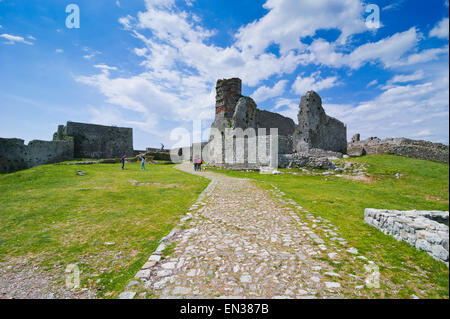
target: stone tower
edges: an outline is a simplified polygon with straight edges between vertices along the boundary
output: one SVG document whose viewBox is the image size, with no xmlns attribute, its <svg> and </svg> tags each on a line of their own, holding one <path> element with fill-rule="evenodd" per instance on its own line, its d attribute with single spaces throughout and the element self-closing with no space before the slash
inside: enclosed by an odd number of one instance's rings
<svg viewBox="0 0 450 319">
<path fill-rule="evenodd" d="M 216 100 L 215 119 L 212 127 L 216 128 L 223 132 L 226 127 L 231 127 L 231 122 L 235 111 L 236 105 L 238 101 L 241 97 L 242 89 L 242 83 L 241 79 L 237 78 L 218 80 L 216 84 Z"/>
<path fill-rule="evenodd" d="M 319 95 L 314 91 L 308 91 L 301 99 L 298 116 L 298 125 L 293 137 L 294 150 L 297 152 L 307 152 L 311 149 L 319 149 L 345 153 L 347 148 L 346 131 L 346 127 L 344 123 L 326 114 L 322 106 L 322 101 Z"/>
</svg>

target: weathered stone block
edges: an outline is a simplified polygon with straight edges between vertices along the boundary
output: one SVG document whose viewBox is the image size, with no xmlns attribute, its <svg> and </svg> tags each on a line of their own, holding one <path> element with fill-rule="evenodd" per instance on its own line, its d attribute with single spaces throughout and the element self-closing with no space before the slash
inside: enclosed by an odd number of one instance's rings
<svg viewBox="0 0 450 319">
<path fill-rule="evenodd" d="M 447 225 L 442 223 L 436 222 L 435 220 L 445 221 L 449 212 L 431 211 L 407 211 L 381 210 L 366 208 L 364 214 L 366 223 L 377 228 L 386 234 L 392 236 L 397 240 L 404 241 L 420 250 L 424 250 L 436 259 L 445 262 L 448 266 L 448 256 L 449 230 Z"/>
</svg>

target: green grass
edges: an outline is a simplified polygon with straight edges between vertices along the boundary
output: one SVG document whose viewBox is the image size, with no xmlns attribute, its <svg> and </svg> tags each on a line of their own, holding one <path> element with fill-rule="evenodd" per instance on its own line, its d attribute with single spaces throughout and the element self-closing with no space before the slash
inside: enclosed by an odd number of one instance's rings
<svg viewBox="0 0 450 319">
<path fill-rule="evenodd" d="M 425 298 L 449 298 L 449 273 L 446 265 L 435 260 L 425 252 L 419 251 L 403 242 L 399 242 L 364 223 L 364 208 L 411 210 L 449 210 L 449 165 L 445 164 L 402 157 L 383 155 L 381 156 L 366 156 L 349 160 L 365 164 L 373 182 L 353 181 L 336 177 L 332 177 L 284 174 L 280 175 L 263 175 L 253 172 L 217 171 L 232 176 L 252 179 L 265 182 L 264 187 L 270 188 L 270 184 L 274 185 L 295 201 L 315 215 L 328 219 L 337 226 L 341 235 L 354 247 L 380 267 L 382 289 L 373 293 L 372 297 L 391 298 L 411 298 L 412 294 Z M 352 271 L 352 265 L 342 265 L 344 270 Z M 395 178 L 396 173 L 402 174 L 400 179 Z M 281 170 L 285 172 L 294 172 L 297 170 Z"/>
<path fill-rule="evenodd" d="M 171 165 L 147 165 L 147 171 L 139 171 L 140 163 L 127 164 L 125 171 L 120 170 L 120 164 L 76 165 L 46 165 L 10 174 L 0 175 L 0 262 L 11 262 L 23 259 L 45 270 L 59 271 L 63 283 L 65 266 L 76 262 L 81 270 L 81 285 L 98 291 L 98 297 L 115 298 L 125 287 L 126 283 L 132 278 L 159 244 L 159 240 L 170 232 L 180 218 L 194 202 L 210 181 L 177 170 Z M 76 170 L 86 171 L 86 176 L 77 176 Z M 156 183 L 151 185 L 132 186 L 136 183 Z"/>
</svg>

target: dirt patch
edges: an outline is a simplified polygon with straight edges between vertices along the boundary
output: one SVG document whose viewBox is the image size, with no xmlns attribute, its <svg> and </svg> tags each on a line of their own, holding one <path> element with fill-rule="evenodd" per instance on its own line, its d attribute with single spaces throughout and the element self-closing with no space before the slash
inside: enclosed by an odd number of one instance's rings
<svg viewBox="0 0 450 319">
<path fill-rule="evenodd" d="M 86 289 L 71 290 L 65 287 L 65 270 L 60 265 L 49 271 L 43 271 L 36 265 L 29 263 L 24 259 L 20 261 L 18 260 L 0 263 L 0 299 L 89 299 L 95 298 L 95 293 Z"/>
<path fill-rule="evenodd" d="M 372 178 L 370 176 L 364 175 L 344 175 L 341 177 L 354 181 L 362 181 L 368 183 L 372 183 L 374 182 Z"/>
<path fill-rule="evenodd" d="M 157 188 L 183 188 L 183 186 L 179 184 L 170 184 L 154 183 L 150 182 L 142 183 L 137 182 L 139 181 L 133 180 L 129 180 L 130 183 L 134 186 L 153 186 Z"/>
<path fill-rule="evenodd" d="M 424 197 L 428 200 L 436 201 L 445 203 L 449 203 L 447 202 L 449 201 L 438 196 L 428 195 L 427 195 Z"/>
</svg>

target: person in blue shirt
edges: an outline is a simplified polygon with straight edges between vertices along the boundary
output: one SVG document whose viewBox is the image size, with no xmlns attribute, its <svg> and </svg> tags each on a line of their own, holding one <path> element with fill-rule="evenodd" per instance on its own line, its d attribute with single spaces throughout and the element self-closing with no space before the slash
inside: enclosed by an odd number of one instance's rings
<svg viewBox="0 0 450 319">
<path fill-rule="evenodd" d="M 126 157 L 124 154 L 121 159 L 122 163 L 122 170 L 126 169 L 125 168 L 125 163 Z"/>
<path fill-rule="evenodd" d="M 141 161 L 141 170 L 145 170 L 145 158 L 141 153 L 140 157 Z"/>
</svg>

